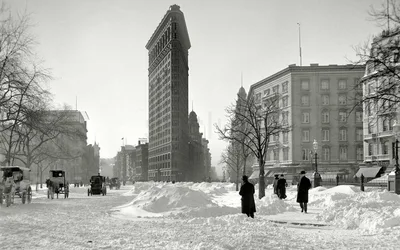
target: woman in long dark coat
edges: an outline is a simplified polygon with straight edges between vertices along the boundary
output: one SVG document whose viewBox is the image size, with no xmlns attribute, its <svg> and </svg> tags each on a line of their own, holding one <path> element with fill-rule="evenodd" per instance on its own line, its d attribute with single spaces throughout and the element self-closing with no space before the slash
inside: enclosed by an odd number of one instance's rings
<svg viewBox="0 0 400 250">
<path fill-rule="evenodd" d="M 256 211 L 254 197 L 255 189 L 253 184 L 249 182 L 248 181 L 248 177 L 244 175 L 242 179 L 244 183 L 241 187 L 239 193 L 242 196 L 241 201 L 241 205 L 242 213 L 246 214 L 249 218 L 249 216 L 253 218 L 254 218 L 254 214 Z"/>
<path fill-rule="evenodd" d="M 287 197 L 286 194 L 286 190 L 287 184 L 286 179 L 285 179 L 283 174 L 281 174 L 277 182 L 277 194 L 280 199 L 285 199 Z"/>
<path fill-rule="evenodd" d="M 298 184 L 297 193 L 297 202 L 300 203 L 301 211 L 307 213 L 308 194 L 308 192 L 311 187 L 311 182 L 305 175 L 305 171 L 301 171 L 301 175 L 300 180 Z"/>
</svg>

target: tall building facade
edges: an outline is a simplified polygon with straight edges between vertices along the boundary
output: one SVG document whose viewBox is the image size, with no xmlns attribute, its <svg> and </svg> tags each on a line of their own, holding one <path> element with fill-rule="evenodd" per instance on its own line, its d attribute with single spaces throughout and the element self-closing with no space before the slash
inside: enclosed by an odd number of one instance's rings
<svg viewBox="0 0 400 250">
<path fill-rule="evenodd" d="M 149 57 L 149 66 L 148 70 L 149 84 L 149 160 L 148 180 L 156 180 L 157 176 L 161 175 L 161 180 L 173 180 L 177 181 L 186 180 L 188 175 L 188 73 L 189 69 L 188 64 L 188 51 L 191 46 L 185 20 L 183 13 L 178 5 L 172 5 L 163 18 L 148 42 L 146 46 Z"/>
<path fill-rule="evenodd" d="M 270 139 L 268 151 L 266 157 L 266 176 L 271 177 L 276 174 L 298 175 L 299 171 L 304 170 L 311 172 L 315 172 L 315 153 L 313 147 L 314 139 L 318 143 L 317 156 L 318 172 L 320 172 L 323 179 L 335 178 L 337 174 L 345 178 L 352 177 L 359 168 L 359 164 L 363 162 L 363 114 L 362 107 L 355 107 L 356 102 L 362 97 L 362 89 L 358 83 L 364 74 L 365 66 L 349 65 L 336 65 L 320 66 L 316 63 L 309 66 L 301 66 L 291 65 L 287 68 L 272 75 L 254 84 L 250 88 L 249 94 L 261 105 L 267 105 L 269 97 L 278 95 L 282 119 L 290 125 L 290 131 L 282 133 Z"/>
</svg>

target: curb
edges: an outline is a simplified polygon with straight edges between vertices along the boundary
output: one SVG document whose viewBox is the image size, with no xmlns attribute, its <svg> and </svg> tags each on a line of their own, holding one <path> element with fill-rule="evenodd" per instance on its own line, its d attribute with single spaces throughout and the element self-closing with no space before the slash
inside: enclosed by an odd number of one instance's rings
<svg viewBox="0 0 400 250">
<path fill-rule="evenodd" d="M 275 220 L 268 220 L 269 222 L 281 224 L 289 224 L 293 225 L 308 226 L 314 226 L 319 227 L 330 226 L 327 224 L 320 224 L 314 223 L 298 222 L 283 221 Z"/>
</svg>

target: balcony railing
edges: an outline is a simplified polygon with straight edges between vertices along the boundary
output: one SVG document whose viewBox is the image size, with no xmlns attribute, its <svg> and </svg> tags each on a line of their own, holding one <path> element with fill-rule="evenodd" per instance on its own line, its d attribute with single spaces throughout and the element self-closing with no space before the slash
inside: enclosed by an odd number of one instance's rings
<svg viewBox="0 0 400 250">
<path fill-rule="evenodd" d="M 365 161 L 386 161 L 391 160 L 391 155 L 389 154 L 380 154 L 382 155 L 377 155 L 365 156 Z"/>
</svg>

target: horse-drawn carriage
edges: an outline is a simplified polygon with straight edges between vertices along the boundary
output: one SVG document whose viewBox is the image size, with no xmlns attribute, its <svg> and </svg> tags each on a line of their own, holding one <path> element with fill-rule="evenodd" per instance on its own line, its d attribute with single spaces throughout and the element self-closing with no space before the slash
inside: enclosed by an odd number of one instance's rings
<svg viewBox="0 0 400 250">
<path fill-rule="evenodd" d="M 110 190 L 114 187 L 116 189 L 120 189 L 121 184 L 118 177 L 114 177 L 110 179 L 110 183 L 109 184 Z"/>
<path fill-rule="evenodd" d="M 90 186 L 88 190 L 88 196 L 93 195 L 98 195 L 102 194 L 103 196 L 106 195 L 106 178 L 104 177 L 99 174 L 96 176 L 92 176 L 90 180 Z"/>
<path fill-rule="evenodd" d="M 0 166 L 0 172 L 2 172 L 2 176 L 0 182 L 0 204 L 3 204 L 3 200 L 4 198 L 7 207 L 14 203 L 15 196 L 19 196 L 21 199 L 23 204 L 31 202 L 32 198 L 32 192 L 30 178 L 30 169 L 28 168 L 16 166 Z"/>
<path fill-rule="evenodd" d="M 46 180 L 46 185 L 47 183 L 48 190 L 47 194 L 48 198 L 54 199 L 54 194 L 56 194 L 57 199 L 59 195 L 64 194 L 64 198 L 68 198 L 69 196 L 69 185 L 65 178 L 65 171 L 59 170 L 50 170 L 49 173 L 49 179 Z"/>
</svg>

